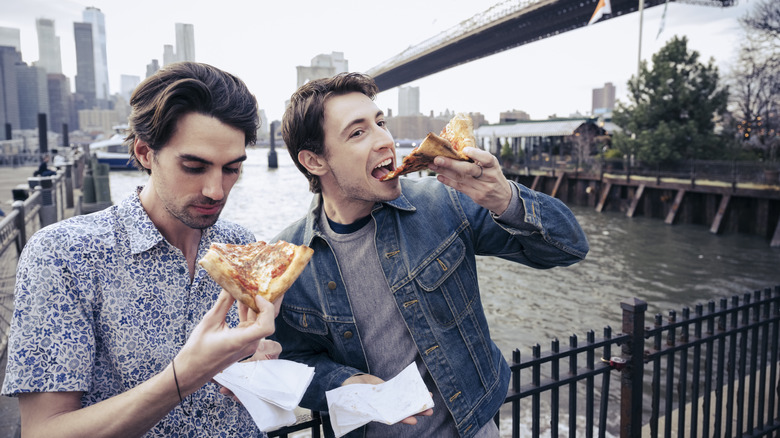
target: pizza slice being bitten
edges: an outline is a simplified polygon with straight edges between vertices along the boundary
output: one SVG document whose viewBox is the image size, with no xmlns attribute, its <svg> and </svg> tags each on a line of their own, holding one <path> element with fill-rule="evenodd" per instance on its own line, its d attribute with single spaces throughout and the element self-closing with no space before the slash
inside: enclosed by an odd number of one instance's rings
<svg viewBox="0 0 780 438">
<path fill-rule="evenodd" d="M 254 300 L 254 295 L 259 295 L 270 302 L 274 302 L 285 293 L 302 272 L 313 254 L 313 250 L 305 245 L 295 245 L 281 240 L 271 245 L 259 241 L 244 245 L 212 243 L 206 254 L 198 262 L 219 285 L 233 297 L 259 313 L 259 310 Z"/>
<path fill-rule="evenodd" d="M 474 161 L 461 151 L 466 147 L 474 147 L 476 143 L 473 132 L 473 123 L 468 115 L 460 113 L 450 120 L 439 135 L 430 132 L 419 146 L 412 150 L 410 154 L 404 157 L 402 164 L 379 180 L 387 181 L 406 174 L 424 170 L 432 163 L 436 156 L 442 156 L 461 161 Z"/>
</svg>

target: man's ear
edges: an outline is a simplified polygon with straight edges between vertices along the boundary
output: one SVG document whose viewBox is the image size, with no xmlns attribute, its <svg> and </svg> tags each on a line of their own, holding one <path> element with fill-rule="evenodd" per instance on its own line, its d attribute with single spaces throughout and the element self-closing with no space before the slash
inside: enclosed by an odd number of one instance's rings
<svg viewBox="0 0 780 438">
<path fill-rule="evenodd" d="M 143 167 L 147 169 L 151 169 L 151 163 L 153 151 L 147 142 L 146 142 L 135 137 L 133 146 L 136 157 Z"/>
<path fill-rule="evenodd" d="M 298 160 L 312 175 L 316 175 L 320 176 L 326 174 L 329 168 L 325 160 L 320 156 L 316 154 L 309 150 L 303 150 L 298 153 Z"/>
</svg>

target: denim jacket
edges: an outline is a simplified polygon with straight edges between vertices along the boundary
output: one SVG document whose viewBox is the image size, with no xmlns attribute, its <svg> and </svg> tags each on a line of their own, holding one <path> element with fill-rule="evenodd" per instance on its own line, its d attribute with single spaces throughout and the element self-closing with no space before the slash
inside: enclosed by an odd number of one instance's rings
<svg viewBox="0 0 780 438">
<path fill-rule="evenodd" d="M 492 418 L 505 400 L 510 374 L 508 365 L 496 345 L 492 342 L 480 298 L 475 255 L 496 256 L 540 269 L 570 265 L 583 259 L 588 251 L 587 239 L 570 210 L 559 200 L 514 183 L 526 214 L 513 222 L 524 225 L 517 229 L 495 221 L 493 215 L 466 196 L 440 183 L 434 178 L 411 179 L 402 178 L 402 195 L 393 201 L 376 204 L 371 213 L 376 223 L 375 244 L 386 280 L 421 356 L 437 384 L 462 436 L 471 436 Z M 370 373 L 337 260 L 317 225 L 323 197 L 314 196 L 309 213 L 275 238 L 314 248 L 314 256 L 305 270 L 285 295 L 274 336 L 283 346 L 282 357 L 315 367 L 315 375 L 301 403 L 305 408 L 327 411 L 325 392 L 340 386 L 344 380 L 358 373 Z M 348 436 L 362 436 L 359 429 Z"/>
</svg>

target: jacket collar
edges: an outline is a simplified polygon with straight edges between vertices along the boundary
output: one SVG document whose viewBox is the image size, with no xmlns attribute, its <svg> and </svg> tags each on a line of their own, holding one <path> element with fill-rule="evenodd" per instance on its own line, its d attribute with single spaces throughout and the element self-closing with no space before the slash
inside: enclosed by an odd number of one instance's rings
<svg viewBox="0 0 780 438">
<path fill-rule="evenodd" d="M 323 198 L 321 192 L 313 197 L 308 212 L 305 218 L 306 224 L 305 228 L 304 241 L 306 245 L 311 246 L 313 240 L 315 236 L 323 238 L 318 222 L 323 203 Z M 401 180 L 402 192 L 400 196 L 391 201 L 377 202 L 372 210 L 371 214 L 374 215 L 379 211 L 383 209 L 385 205 L 391 208 L 411 212 L 416 211 L 416 207 L 407 199 L 403 193 L 403 186 L 409 183 L 407 181 Z"/>
</svg>

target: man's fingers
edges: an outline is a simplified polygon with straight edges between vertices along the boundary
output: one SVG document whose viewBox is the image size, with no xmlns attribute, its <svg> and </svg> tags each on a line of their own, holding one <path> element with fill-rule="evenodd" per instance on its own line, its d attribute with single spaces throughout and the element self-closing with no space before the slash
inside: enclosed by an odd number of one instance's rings
<svg viewBox="0 0 780 438">
<path fill-rule="evenodd" d="M 223 289 L 220 293 L 217 299 L 211 309 L 206 314 L 203 319 L 217 318 L 220 322 L 224 322 L 226 316 L 230 308 L 235 300 L 233 298 L 230 294 Z"/>
</svg>

